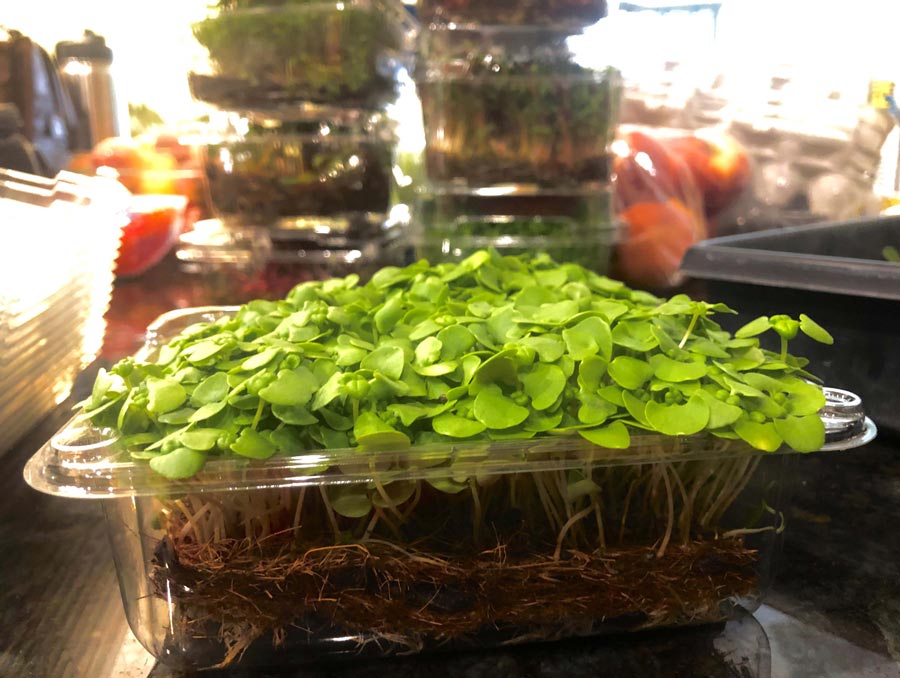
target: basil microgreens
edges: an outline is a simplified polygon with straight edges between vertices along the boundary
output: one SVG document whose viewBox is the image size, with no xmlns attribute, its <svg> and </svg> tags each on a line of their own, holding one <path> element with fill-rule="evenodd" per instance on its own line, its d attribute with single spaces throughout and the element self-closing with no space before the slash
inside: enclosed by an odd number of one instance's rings
<svg viewBox="0 0 900 678">
<path fill-rule="evenodd" d="M 787 343 L 800 332 L 827 344 L 832 337 L 808 317 L 771 316 L 756 319 L 731 336 L 711 319 L 715 312 L 733 313 L 724 305 L 694 301 L 682 294 L 664 301 L 572 264 L 556 265 L 547 255 L 504 257 L 493 251 L 480 251 L 461 262 L 430 266 L 425 260 L 404 268 L 385 267 L 363 286 L 356 277 L 298 284 L 282 301 L 250 301 L 230 317 L 189 327 L 160 349 L 157 361 L 124 360 L 98 375 L 91 395 L 81 406 L 94 425 L 118 429 L 135 459 L 148 461 L 154 471 L 172 480 L 191 477 L 213 456 L 258 459 L 322 448 L 396 449 L 440 441 L 482 441 L 575 434 L 606 448 L 628 448 L 632 431 L 647 430 L 673 436 L 706 432 L 770 451 L 785 444 L 800 452 L 818 449 L 824 443 L 824 428 L 817 412 L 825 405 L 822 390 L 804 369 L 807 361 L 787 354 Z M 372 502 L 383 503 L 406 486 L 384 483 L 364 497 L 334 489 L 335 510 L 362 516 Z M 782 339 L 779 354 L 761 348 L 757 336 L 771 329 Z M 459 492 L 467 478 L 431 483 L 442 491 Z"/>
</svg>

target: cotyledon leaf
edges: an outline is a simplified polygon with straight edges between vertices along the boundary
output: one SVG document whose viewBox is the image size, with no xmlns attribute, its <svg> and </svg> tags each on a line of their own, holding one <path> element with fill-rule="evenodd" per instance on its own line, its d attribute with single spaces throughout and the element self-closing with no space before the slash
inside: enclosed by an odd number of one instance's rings
<svg viewBox="0 0 900 678">
<path fill-rule="evenodd" d="M 178 409 L 187 399 L 187 392 L 181 384 L 172 379 L 155 379 L 147 381 L 148 397 L 148 401 L 147 410 L 152 413 L 160 414 L 172 411 Z"/>
<path fill-rule="evenodd" d="M 326 494 L 333 510 L 338 514 L 347 518 L 356 519 L 363 518 L 371 512 L 373 504 L 365 486 L 358 483 L 346 484 L 326 486 Z"/>
<path fill-rule="evenodd" d="M 385 422 L 373 412 L 367 411 L 359 414 L 353 427 L 355 437 L 359 446 L 370 449 L 381 448 L 405 448 L 410 446 L 410 440 L 405 434 L 395 429 Z"/>
<path fill-rule="evenodd" d="M 624 388 L 633 390 L 642 387 L 654 374 L 654 368 L 645 361 L 628 356 L 620 356 L 615 358 L 609 363 L 608 372 L 611 378 L 620 386 Z"/>
<path fill-rule="evenodd" d="M 178 480 L 192 477 L 202 469 L 208 456 L 202 452 L 185 447 L 180 447 L 167 454 L 155 456 L 149 459 L 150 469 L 171 480 Z"/>
<path fill-rule="evenodd" d="M 709 406 L 697 392 L 685 403 L 681 405 L 668 405 L 651 400 L 646 404 L 645 413 L 647 422 L 660 432 L 669 435 L 688 435 L 700 432 L 707 426 L 710 414 Z"/>
<path fill-rule="evenodd" d="M 573 327 L 563 330 L 561 335 L 567 346 L 569 356 L 577 361 L 583 360 L 587 357 L 598 353 L 608 360 L 611 356 L 612 344 L 612 336 L 608 323 L 599 317 L 587 317 Z"/>
<path fill-rule="evenodd" d="M 754 448 L 769 452 L 773 452 L 779 449 L 783 443 L 783 439 L 772 422 L 759 423 L 747 418 L 741 418 L 733 425 L 733 429 L 738 436 Z"/>
<path fill-rule="evenodd" d="M 674 382 L 690 381 L 698 379 L 706 375 L 708 371 L 708 367 L 703 362 L 691 361 L 680 361 L 674 360 L 663 354 L 656 354 L 650 358 L 650 364 L 653 368 L 655 376 L 665 381 Z"/>
<path fill-rule="evenodd" d="M 432 425 L 435 432 L 453 438 L 466 438 L 474 436 L 486 430 L 487 426 L 482 422 L 469 419 L 450 413 L 445 413 L 435 417 L 432 421 Z"/>
<path fill-rule="evenodd" d="M 505 429 L 522 423 L 529 417 L 529 409 L 518 405 L 511 399 L 503 395 L 498 386 L 487 386 L 476 395 L 473 411 L 476 419 L 490 429 Z"/>
<path fill-rule="evenodd" d="M 202 380 L 194 389 L 190 397 L 191 404 L 197 407 L 225 399 L 229 391 L 227 375 L 223 372 L 217 372 Z"/>
<path fill-rule="evenodd" d="M 238 455 L 254 459 L 266 459 L 272 456 L 277 450 L 276 446 L 265 437 L 258 432 L 252 429 L 244 429 L 240 434 L 237 440 L 231 445 L 231 449 Z"/>
<path fill-rule="evenodd" d="M 735 422 L 742 416 L 744 411 L 739 407 L 727 403 L 718 399 L 714 395 L 702 390 L 696 391 L 703 399 L 706 403 L 709 409 L 709 419 L 707 425 L 708 429 L 717 429 L 729 426 Z"/>
<path fill-rule="evenodd" d="M 276 380 L 259 391 L 259 397 L 274 405 L 297 406 L 305 406 L 310 400 L 318 387 L 318 383 L 312 372 L 304 367 L 294 370 L 279 370 Z"/>
<path fill-rule="evenodd" d="M 821 417 L 816 414 L 810 414 L 803 416 L 789 416 L 774 420 L 773 423 L 776 431 L 788 446 L 799 452 L 813 452 L 819 450 L 825 443 L 825 427 Z"/>
<path fill-rule="evenodd" d="M 566 384 L 566 376 L 560 368 L 551 364 L 539 363 L 532 371 L 521 376 L 525 392 L 531 400 L 532 407 L 536 410 L 545 410 L 554 404 L 562 392 Z"/>
<path fill-rule="evenodd" d="M 578 431 L 579 435 L 598 446 L 615 449 L 627 449 L 630 445 L 630 435 L 627 427 L 621 421 L 614 421 L 607 425 L 599 428 L 591 429 L 583 429 Z"/>
</svg>

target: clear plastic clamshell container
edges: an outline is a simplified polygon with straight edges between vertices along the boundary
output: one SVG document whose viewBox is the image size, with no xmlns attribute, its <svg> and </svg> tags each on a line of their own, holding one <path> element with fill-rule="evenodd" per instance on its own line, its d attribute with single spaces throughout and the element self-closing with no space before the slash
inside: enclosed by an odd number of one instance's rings
<svg viewBox="0 0 900 678">
<path fill-rule="evenodd" d="M 184 481 L 167 481 L 136 461 L 109 431 L 96 429 L 75 418 L 28 462 L 24 477 L 34 488 L 59 496 L 101 499 L 105 511 L 127 618 L 140 643 L 163 662 L 179 667 L 290 665 L 333 655 L 395 655 L 440 648 L 457 649 L 726 621 L 743 609 L 754 610 L 769 586 L 780 537 L 786 526 L 792 466 L 803 461 L 787 450 L 764 454 L 741 443 L 707 436 L 634 436 L 628 450 L 599 448 L 578 437 L 547 437 L 516 441 L 438 444 L 408 448 L 303 450 L 265 460 L 211 459 L 200 473 Z M 876 433 L 856 396 L 827 389 L 825 450 L 845 450 L 867 443 Z M 150 356 L 175 333 L 199 321 L 212 322 L 235 308 L 213 307 L 168 313 L 151 326 L 139 359 Z"/>
<path fill-rule="evenodd" d="M 349 124 L 328 121 L 289 121 L 267 118 L 232 118 L 204 145 L 203 164 L 212 209 L 216 216 L 239 225 L 269 224 L 278 228 L 307 228 L 312 221 L 318 230 L 339 231 L 351 236 L 364 237 L 376 232 L 388 213 L 393 185 L 392 173 L 395 141 L 393 130 L 379 115 Z"/>
<path fill-rule="evenodd" d="M 536 189 L 512 185 L 480 189 L 436 188 L 420 191 L 415 215 L 407 238 L 396 244 L 407 251 L 402 260 L 411 263 L 423 257 L 433 263 L 461 260 L 480 249 L 493 248 L 505 255 L 544 252 L 559 263 L 577 263 L 600 274 L 607 274 L 613 248 L 622 236 L 622 225 L 612 217 L 612 189 L 593 188 L 570 190 Z"/>
<path fill-rule="evenodd" d="M 608 15 L 607 0 L 532 0 L 528 2 L 521 2 L 517 0 L 493 0 L 489 3 L 482 0 L 420 0 L 418 7 L 418 16 L 423 23 L 450 23 L 466 25 L 476 24 L 487 25 L 565 25 L 586 26 L 594 23 Z"/>
<path fill-rule="evenodd" d="M 112 293 L 113 272 L 123 226 L 128 223 L 125 211 L 127 191 L 114 181 L 65 173 L 51 179 L 0 169 L 0 219 L 8 244 L 0 253 L 3 282 L 0 286 L 0 454 L 70 394 L 77 373 L 98 356 L 105 329 L 104 316 Z"/>
<path fill-rule="evenodd" d="M 526 26 L 455 27 L 434 25 L 422 32 L 415 78 L 422 105 L 426 147 L 425 160 L 429 179 L 433 184 L 478 187 L 507 183 L 557 188 L 590 185 L 607 188 L 611 173 L 609 147 L 618 121 L 622 83 L 618 70 L 587 56 L 587 36 L 579 28 Z"/>
<path fill-rule="evenodd" d="M 388 261 L 385 256 L 392 251 L 387 245 L 399 239 L 399 235 L 385 228 L 367 238 L 351 238 L 342 233 L 333 233 L 317 219 L 309 219 L 307 227 L 302 228 L 299 219 L 288 230 L 256 226 L 227 226 L 218 218 L 197 222 L 193 230 L 181 235 L 176 253 L 183 271 L 193 276 L 202 287 L 202 298 L 210 304 L 237 304 L 259 299 L 282 299 L 296 284 L 355 274 L 365 281 Z"/>
<path fill-rule="evenodd" d="M 259 109 L 303 103 L 324 104 L 372 110 L 379 109 L 396 98 L 396 74 L 415 31 L 415 23 L 399 0 L 330 0 L 286 3 L 269 0 L 225 0 L 218 2 L 207 18 L 193 25 L 193 33 L 199 44 L 206 49 L 208 59 L 189 74 L 190 90 L 196 99 L 227 109 Z"/>
</svg>

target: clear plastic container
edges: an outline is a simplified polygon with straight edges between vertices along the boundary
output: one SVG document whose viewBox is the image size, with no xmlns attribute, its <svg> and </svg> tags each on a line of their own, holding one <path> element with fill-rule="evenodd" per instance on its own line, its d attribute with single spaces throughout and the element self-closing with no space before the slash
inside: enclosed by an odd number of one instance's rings
<svg viewBox="0 0 900 678">
<path fill-rule="evenodd" d="M 742 607 L 753 611 L 768 587 L 788 511 L 790 473 L 799 456 L 785 451 L 761 453 L 740 442 L 704 436 L 635 435 L 625 451 L 597 447 L 578 437 L 546 436 L 523 440 L 440 443 L 404 448 L 305 450 L 264 460 L 210 459 L 201 472 L 184 481 L 165 481 L 144 463 L 132 461 L 128 449 L 110 433 L 74 419 L 27 463 L 24 477 L 34 488 L 59 496 L 101 499 L 106 515 L 126 616 L 137 638 L 157 659 L 177 667 L 291 665 L 334 655 L 379 656 L 428 650 L 468 648 L 727 621 Z M 826 450 L 848 449 L 870 441 L 876 432 L 852 393 L 826 390 Z M 212 322 L 236 309 L 211 307 L 167 313 L 148 329 L 148 342 L 136 358 L 147 359 L 176 333 L 198 322 Z"/>
<path fill-rule="evenodd" d="M 622 238 L 622 226 L 614 220 L 612 212 L 612 192 L 610 188 L 578 190 L 530 190 L 517 185 L 473 190 L 449 188 L 424 191 L 420 194 L 415 215 L 416 227 L 410 229 L 408 238 L 398 246 L 407 248 L 402 260 L 410 262 L 423 257 L 434 263 L 442 261 L 458 261 L 480 249 L 493 247 L 503 254 L 518 254 L 542 251 L 548 253 L 556 262 L 575 262 L 602 274 L 607 272 L 612 246 Z"/>
<path fill-rule="evenodd" d="M 623 226 L 613 218 L 611 188 L 589 188 L 582 190 L 542 190 L 512 185 L 481 189 L 443 188 L 422 191 L 418 197 L 413 223 L 408 229 L 408 236 L 394 244 L 399 260 L 408 264 L 423 257 L 431 262 L 458 261 L 481 249 L 492 247 L 502 254 L 516 255 L 525 253 L 546 252 L 555 261 L 577 263 L 604 275 L 609 267 L 611 248 L 622 239 Z"/>
<path fill-rule="evenodd" d="M 229 121 L 227 129 L 204 145 L 204 167 L 212 209 L 216 216 L 243 224 L 271 224 L 276 227 L 288 227 L 305 217 L 313 217 L 317 227 L 362 236 L 377 229 L 387 216 L 393 183 L 392 173 L 395 138 L 388 126 L 378 116 L 347 125 L 321 122 L 290 122 L 272 119 L 238 119 Z"/>
<path fill-rule="evenodd" d="M 378 109 L 396 97 L 396 68 L 414 30 L 414 23 L 399 0 L 352 0 L 288 3 L 253 0 L 221 0 L 209 17 L 193 25 L 194 37 L 208 51 L 208 62 L 189 74 L 190 89 L 196 99 L 227 109 L 256 109 L 297 102 L 310 102 L 371 109 Z"/>
<path fill-rule="evenodd" d="M 611 186 L 570 190 L 534 190 L 518 185 L 477 189 L 437 188 L 421 190 L 417 198 L 416 210 L 418 219 L 429 234 L 438 233 L 477 236 L 495 236 L 508 235 L 557 238 L 574 238 L 601 234 L 607 236 L 617 230 L 613 213 L 613 192 Z"/>
<path fill-rule="evenodd" d="M 238 304 L 257 299 L 281 299 L 296 285 L 303 282 L 357 274 L 365 281 L 381 266 L 387 263 L 385 245 L 394 235 L 386 233 L 364 240 L 357 240 L 338 235 L 299 229 L 283 231 L 260 227 L 225 227 L 220 220 L 205 220 L 196 224 L 194 230 L 181 235 L 176 253 L 184 271 L 192 275 L 201 290 L 198 295 L 211 304 Z"/>
<path fill-rule="evenodd" d="M 434 27 L 422 33 L 419 63 L 416 78 L 423 109 L 426 143 L 426 164 L 429 180 L 435 183 L 479 187 L 510 183 L 554 187 L 590 184 L 605 186 L 610 178 L 611 168 L 608 147 L 616 128 L 622 79 L 616 69 L 580 63 L 573 52 L 573 43 L 583 38 L 577 29 L 491 26 L 479 28 Z"/>
<path fill-rule="evenodd" d="M 615 240 L 613 233 L 590 236 L 556 237 L 517 235 L 496 235 L 422 234 L 413 233 L 406 240 L 395 245 L 397 252 L 396 259 L 405 264 L 410 264 L 420 259 L 425 259 L 434 264 L 445 262 L 459 262 L 478 251 L 490 248 L 505 256 L 545 253 L 558 263 L 574 263 L 605 276 L 609 271 Z M 492 224 L 499 232 L 506 229 L 513 230 L 515 223 L 495 217 Z M 551 221 L 543 223 L 553 226 Z"/>
<path fill-rule="evenodd" d="M 566 25 L 585 26 L 595 23 L 607 15 L 608 9 L 606 0 L 533 0 L 529 2 L 521 2 L 517 0 L 493 0 L 489 2 L 482 0 L 420 0 L 418 7 L 418 16 L 423 23 L 436 22 L 440 23 L 498 25 Z"/>
<path fill-rule="evenodd" d="M 1 454 L 69 394 L 78 373 L 97 356 L 103 340 L 106 313 L 112 291 L 113 269 L 126 216 L 128 193 L 117 182 L 67 173 L 51 179 L 0 169 L 0 221 L 7 230 L 10 245 L 0 250 L 3 284 L 0 288 L 0 450 Z"/>
</svg>

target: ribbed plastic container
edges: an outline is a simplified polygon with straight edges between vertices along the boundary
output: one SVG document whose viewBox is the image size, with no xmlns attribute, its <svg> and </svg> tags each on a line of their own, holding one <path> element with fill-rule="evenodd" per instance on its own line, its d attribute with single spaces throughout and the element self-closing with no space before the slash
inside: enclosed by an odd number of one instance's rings
<svg viewBox="0 0 900 678">
<path fill-rule="evenodd" d="M 635 435 L 628 450 L 605 449 L 573 436 L 540 436 L 527 440 L 439 443 L 405 448 L 302 450 L 260 461 L 230 458 L 210 459 L 201 472 L 184 481 L 167 481 L 136 460 L 113 434 L 74 419 L 28 462 L 24 477 L 34 488 L 59 496 L 100 499 L 106 515 L 126 614 L 136 637 L 157 659 L 177 667 L 292 665 L 332 656 L 380 656 L 436 649 L 477 648 L 532 641 L 722 622 L 758 605 L 768 587 L 788 511 L 791 474 L 800 456 L 785 450 L 764 454 L 740 442 L 705 436 Z M 826 450 L 850 449 L 871 440 L 876 431 L 853 394 L 826 389 Z M 173 335 L 198 322 L 213 322 L 235 308 L 205 308 L 168 313 L 151 326 L 139 360 L 151 357 Z"/>
<path fill-rule="evenodd" d="M 114 266 L 126 217 L 127 193 L 113 181 L 64 173 L 52 180 L 0 169 L 0 216 L 9 244 L 0 251 L 3 280 L 0 290 L 0 454 L 70 394 L 77 373 L 96 358 L 102 344 L 105 327 L 104 315 L 111 299 Z"/>
</svg>

